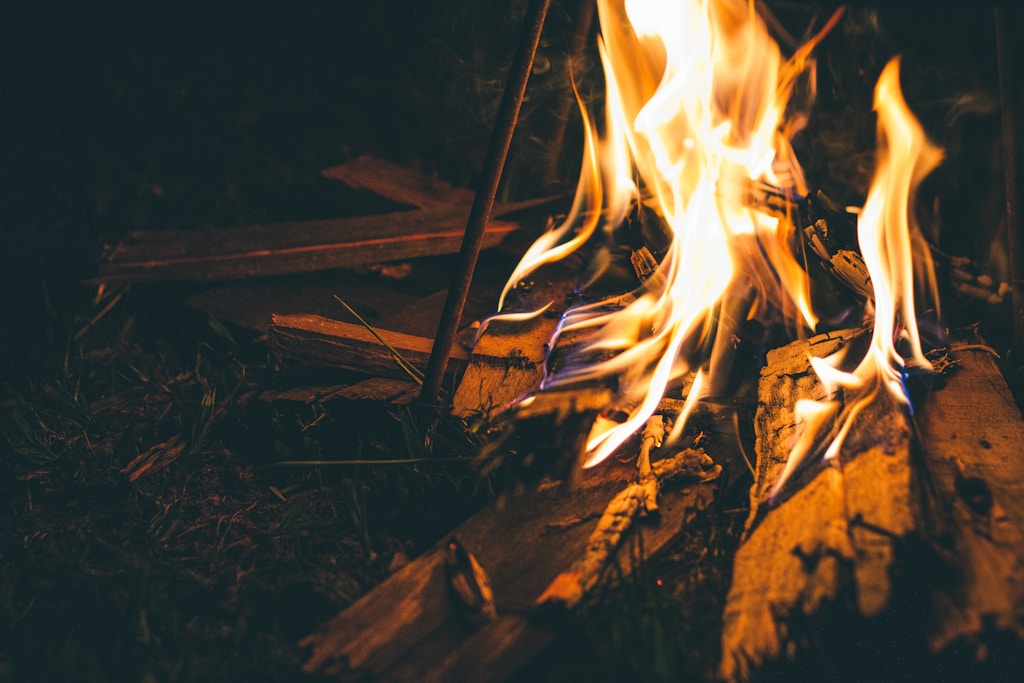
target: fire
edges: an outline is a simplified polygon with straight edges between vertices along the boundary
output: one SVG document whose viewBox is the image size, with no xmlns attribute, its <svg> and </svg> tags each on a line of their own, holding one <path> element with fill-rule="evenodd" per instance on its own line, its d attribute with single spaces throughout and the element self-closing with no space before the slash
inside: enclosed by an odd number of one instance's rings
<svg viewBox="0 0 1024 683">
<path fill-rule="evenodd" d="M 806 274 L 791 252 L 794 223 L 785 215 L 770 215 L 751 204 L 751 193 L 766 187 L 783 197 L 801 197 L 808 192 L 789 140 L 807 116 L 788 101 L 798 83 L 813 86 L 812 48 L 840 17 L 838 11 L 820 34 L 786 61 L 748 0 L 597 0 L 601 27 L 599 49 L 606 79 L 605 130 L 601 138 L 582 101 L 585 135 L 582 169 L 572 209 L 564 222 L 541 237 L 524 255 L 501 295 L 499 311 L 516 283 L 540 267 L 602 240 L 610 245 L 613 233 L 639 204 L 654 211 L 672 237 L 654 272 L 631 294 L 581 304 L 565 312 L 555 336 L 588 332 L 587 357 L 601 356 L 601 362 L 570 363 L 545 377 L 541 389 L 615 377 L 618 389 L 616 410 L 625 420 L 599 419 L 589 437 L 587 467 L 606 459 L 656 411 L 671 382 L 695 373 L 683 410 L 669 438 L 679 435 L 687 416 L 718 371 L 715 349 L 733 339 L 721 307 L 746 292 L 754 292 L 747 316 L 783 314 L 812 330 L 818 322 L 811 308 Z M 912 227 L 907 218 L 908 197 L 939 157 L 925 143 L 899 94 L 895 65 L 879 83 L 879 117 L 888 151 L 862 215 L 859 237 L 875 286 L 875 328 L 871 351 L 851 376 L 818 364 L 835 386 L 866 387 L 873 377 L 901 396 L 900 374 L 904 359 L 892 347 L 895 336 L 906 333 L 914 364 L 926 364 L 917 337 L 913 305 Z M 813 438 L 834 407 L 802 405 L 808 424 L 802 444 Z M 810 449 L 797 446 L 791 467 Z"/>
<path fill-rule="evenodd" d="M 864 260 L 870 272 L 873 294 L 874 324 L 869 349 L 852 373 L 842 372 L 836 368 L 841 358 L 812 359 L 811 363 L 831 398 L 824 402 L 802 401 L 796 405 L 797 418 L 804 422 L 804 429 L 790 455 L 784 471 L 772 490 L 775 495 L 796 467 L 812 453 L 826 426 L 839 416 L 838 431 L 823 454 L 827 461 L 836 457 L 856 417 L 883 389 L 909 407 L 910 403 L 903 382 L 903 372 L 907 366 L 932 370 L 922 351 L 916 318 L 914 279 L 923 280 L 937 301 L 929 252 L 913 217 L 912 200 L 921 181 L 941 162 L 942 152 L 930 144 L 903 99 L 899 85 L 899 62 L 893 59 L 883 71 L 875 89 L 875 108 L 878 114 L 878 139 L 880 154 L 875 176 L 858 220 L 858 238 Z M 854 398 L 846 406 L 834 397 L 841 388 L 852 393 Z M 898 339 L 907 350 L 909 357 L 905 359 L 894 345 Z"/>
</svg>

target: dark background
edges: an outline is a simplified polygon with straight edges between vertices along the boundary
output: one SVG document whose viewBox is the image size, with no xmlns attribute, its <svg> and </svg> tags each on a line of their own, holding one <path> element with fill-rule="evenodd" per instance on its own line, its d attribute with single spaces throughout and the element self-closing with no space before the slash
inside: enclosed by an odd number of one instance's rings
<svg viewBox="0 0 1024 683">
<path fill-rule="evenodd" d="M 32 325 L 42 309 L 53 309 L 59 325 L 81 305 L 87 290 L 74 284 L 95 272 L 97 258 L 129 230 L 193 229 L 356 214 L 380 208 L 371 199 L 319 178 L 320 169 L 369 152 L 464 185 L 472 183 L 483 153 L 523 5 L 514 3 L 503 14 L 462 2 L 418 3 L 387 1 L 374 3 L 324 2 L 291 4 L 104 2 L 87 7 L 72 3 L 25 3 L 5 11 L 0 23 L 3 146 L 0 155 L 0 248 L 6 321 L 2 351 L 6 369 L 24 365 L 50 331 Z M 551 26 L 565 16 L 554 10 Z"/>
<path fill-rule="evenodd" d="M 78 306 L 85 291 L 73 284 L 93 273 L 102 251 L 132 229 L 192 229 L 351 214 L 374 210 L 366 198 L 318 178 L 320 169 L 369 152 L 471 188 L 475 182 L 525 2 L 496 5 L 461 0 L 353 2 L 182 4 L 108 1 L 97 3 L 25 2 L 7 6 L 0 20 L 0 262 L 6 321 L 0 354 L 9 369 L 39 350 L 38 337 L 46 331 L 23 326 L 41 308 L 53 308 L 59 321 Z M 942 247 L 983 261 L 1002 279 L 1010 278 L 1006 260 L 999 117 L 992 7 L 966 3 L 889 3 L 883 12 L 855 7 L 822 48 L 818 113 L 798 146 L 812 182 L 847 202 L 862 200 L 871 169 L 874 132 L 869 100 L 874 79 L 890 55 L 904 53 L 906 95 L 949 157 L 935 192 L 946 198 Z M 536 168 L 549 164 L 552 112 L 569 94 L 566 53 L 576 2 L 565 0 L 552 7 L 505 180 L 505 195 L 532 196 L 543 191 Z M 784 26 L 798 39 L 817 11 L 819 27 L 830 7 L 804 3 L 769 3 Z M 575 118 L 554 185 L 572 187 L 578 162 Z M 585 97 L 595 102 L 600 90 L 591 52 L 576 70 Z"/>
</svg>

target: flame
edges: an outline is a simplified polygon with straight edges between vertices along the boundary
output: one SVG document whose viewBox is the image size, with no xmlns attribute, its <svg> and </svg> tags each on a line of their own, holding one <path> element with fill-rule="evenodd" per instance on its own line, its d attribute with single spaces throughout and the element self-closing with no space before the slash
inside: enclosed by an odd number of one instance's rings
<svg viewBox="0 0 1024 683">
<path fill-rule="evenodd" d="M 836 369 L 842 358 L 838 355 L 826 359 L 812 358 L 810 363 L 832 399 L 823 402 L 801 401 L 797 406 L 797 419 L 804 427 L 771 494 L 776 495 L 790 475 L 814 450 L 827 426 L 839 415 L 838 430 L 823 455 L 827 461 L 836 457 L 858 414 L 884 389 L 899 402 L 912 409 L 903 381 L 903 374 L 907 366 L 929 370 L 933 368 L 923 354 L 916 318 L 914 280 L 923 281 L 933 301 L 937 301 L 932 265 L 927 247 L 914 218 L 912 202 L 920 183 L 942 160 L 942 151 L 930 144 L 903 97 L 899 85 L 899 60 L 895 59 L 887 64 L 876 85 L 874 102 L 878 117 L 878 166 L 866 201 L 858 217 L 858 241 L 871 278 L 874 324 L 868 350 L 852 373 Z M 845 404 L 835 398 L 840 389 L 851 392 L 853 399 Z M 895 347 L 899 340 L 909 356 L 905 359 Z"/>
<path fill-rule="evenodd" d="M 618 408 L 625 420 L 599 419 L 588 438 L 586 466 L 603 461 L 646 422 L 673 381 L 692 371 L 696 375 L 670 439 L 679 434 L 690 412 L 717 372 L 715 347 L 731 343 L 731 332 L 721 309 L 742 292 L 754 291 L 749 316 L 779 313 L 811 330 L 818 324 L 810 304 L 807 275 L 792 254 L 791 243 L 795 228 L 788 215 L 774 216 L 750 206 L 752 188 L 769 187 L 783 196 L 804 196 L 808 189 L 788 139 L 805 121 L 807 111 L 786 111 L 798 83 L 814 87 L 812 49 L 840 18 L 840 9 L 816 36 L 786 61 L 749 0 L 597 0 L 601 29 L 598 46 L 606 81 L 604 134 L 599 138 L 594 122 L 577 94 L 584 120 L 585 140 L 582 169 L 571 211 L 564 222 L 541 237 L 526 253 L 500 296 L 499 312 L 516 283 L 540 267 L 601 240 L 611 244 L 613 232 L 639 203 L 654 210 L 672 237 L 654 273 L 630 295 L 582 303 L 564 313 L 551 344 L 565 334 L 587 332 L 586 356 L 601 362 L 570 363 L 545 377 L 541 389 L 615 377 Z M 880 169 L 879 185 L 864 208 L 862 241 L 872 253 L 865 256 L 876 282 L 875 310 L 882 322 L 876 330 L 870 364 L 848 376 L 831 367 L 821 370 L 838 384 L 866 385 L 869 376 L 882 372 L 887 383 L 898 383 L 902 361 L 891 345 L 897 328 L 911 337 L 912 363 L 925 364 L 914 322 L 910 237 L 906 236 L 907 195 L 930 168 L 905 147 L 921 146 L 903 115 L 884 113 L 898 106 L 879 104 L 880 117 L 893 159 Z M 800 410 L 809 425 L 824 425 L 831 408 L 806 404 Z M 899 99 L 897 80 L 881 88 L 885 101 Z M 868 228 L 867 220 L 886 227 Z M 901 168 L 909 162 L 910 176 Z"/>
</svg>

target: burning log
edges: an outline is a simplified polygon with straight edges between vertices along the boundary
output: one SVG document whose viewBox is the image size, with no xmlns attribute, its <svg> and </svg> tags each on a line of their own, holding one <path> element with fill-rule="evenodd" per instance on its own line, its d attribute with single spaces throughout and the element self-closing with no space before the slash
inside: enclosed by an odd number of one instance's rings
<svg viewBox="0 0 1024 683">
<path fill-rule="evenodd" d="M 770 353 L 761 375 L 758 412 L 755 419 L 757 464 L 751 495 L 751 510 L 744 539 L 735 557 L 733 578 L 724 615 L 722 675 L 728 680 L 746 680 L 765 663 L 777 659 L 804 635 L 798 629 L 802 617 L 816 613 L 828 603 L 841 602 L 846 590 L 858 596 L 856 610 L 868 617 L 878 615 L 887 607 L 892 588 L 888 573 L 893 555 L 919 525 L 913 504 L 915 493 L 910 462 L 910 424 L 897 420 L 887 435 L 889 453 L 876 446 L 827 467 L 819 467 L 803 476 L 798 489 L 780 502 L 771 500 L 771 490 L 783 469 L 797 430 L 793 408 L 799 398 L 823 399 L 826 392 L 808 363 L 808 355 L 827 356 L 849 343 L 856 335 L 845 333 L 799 341 Z M 885 496 L 858 500 L 856 492 L 885 491 Z"/>
<path fill-rule="evenodd" d="M 905 411 L 887 402 L 861 417 L 837 458 L 809 467 L 776 496 L 771 493 L 797 430 L 792 410 L 797 399 L 821 398 L 824 391 L 808 364 L 808 355 L 825 356 L 842 347 L 859 343 L 855 333 L 846 332 L 800 341 L 770 353 L 761 380 L 756 421 L 758 462 L 751 494 L 751 510 L 743 542 L 737 552 L 724 619 L 721 673 L 726 680 L 749 680 L 784 658 L 805 657 L 811 641 L 833 658 L 864 643 L 824 642 L 823 627 L 828 622 L 872 624 L 886 634 L 877 641 L 904 653 L 916 645 L 921 634 L 892 634 L 893 622 L 902 614 L 925 626 L 933 653 L 955 642 L 973 643 L 980 655 L 997 630 L 1024 637 L 1024 590 L 1012 577 L 1020 575 L 1024 551 L 1018 539 L 1024 526 L 1024 506 L 1020 505 L 1024 465 L 1018 456 L 1024 444 L 1024 425 L 992 361 L 982 353 L 958 354 L 963 365 L 919 410 L 916 428 Z M 913 604 L 915 594 L 930 594 L 925 606 Z M 984 445 L 999 442 L 1002 450 L 992 455 Z M 987 502 L 989 494 L 1000 501 L 998 510 Z"/>
</svg>

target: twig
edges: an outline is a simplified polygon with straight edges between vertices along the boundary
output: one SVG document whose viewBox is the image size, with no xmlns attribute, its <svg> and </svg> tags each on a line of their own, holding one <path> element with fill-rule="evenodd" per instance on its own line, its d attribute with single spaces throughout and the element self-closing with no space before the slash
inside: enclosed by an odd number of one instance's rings
<svg viewBox="0 0 1024 683">
<path fill-rule="evenodd" d="M 74 334 L 74 340 L 78 342 L 104 317 L 119 303 L 127 289 L 127 286 L 118 290 L 103 307 L 100 311 L 95 314 L 87 323 Z"/>
<path fill-rule="evenodd" d="M 559 605 L 569 610 L 577 606 L 600 581 L 606 567 L 618 548 L 624 536 L 638 515 L 657 512 L 657 507 L 649 507 L 657 497 L 661 482 L 680 477 L 702 482 L 710 481 L 720 476 L 723 467 L 714 463 L 702 449 L 686 449 L 669 458 L 655 462 L 646 476 L 642 475 L 613 498 L 606 508 L 589 538 L 583 555 L 566 571 L 559 574 L 537 600 L 537 604 Z"/>
</svg>

